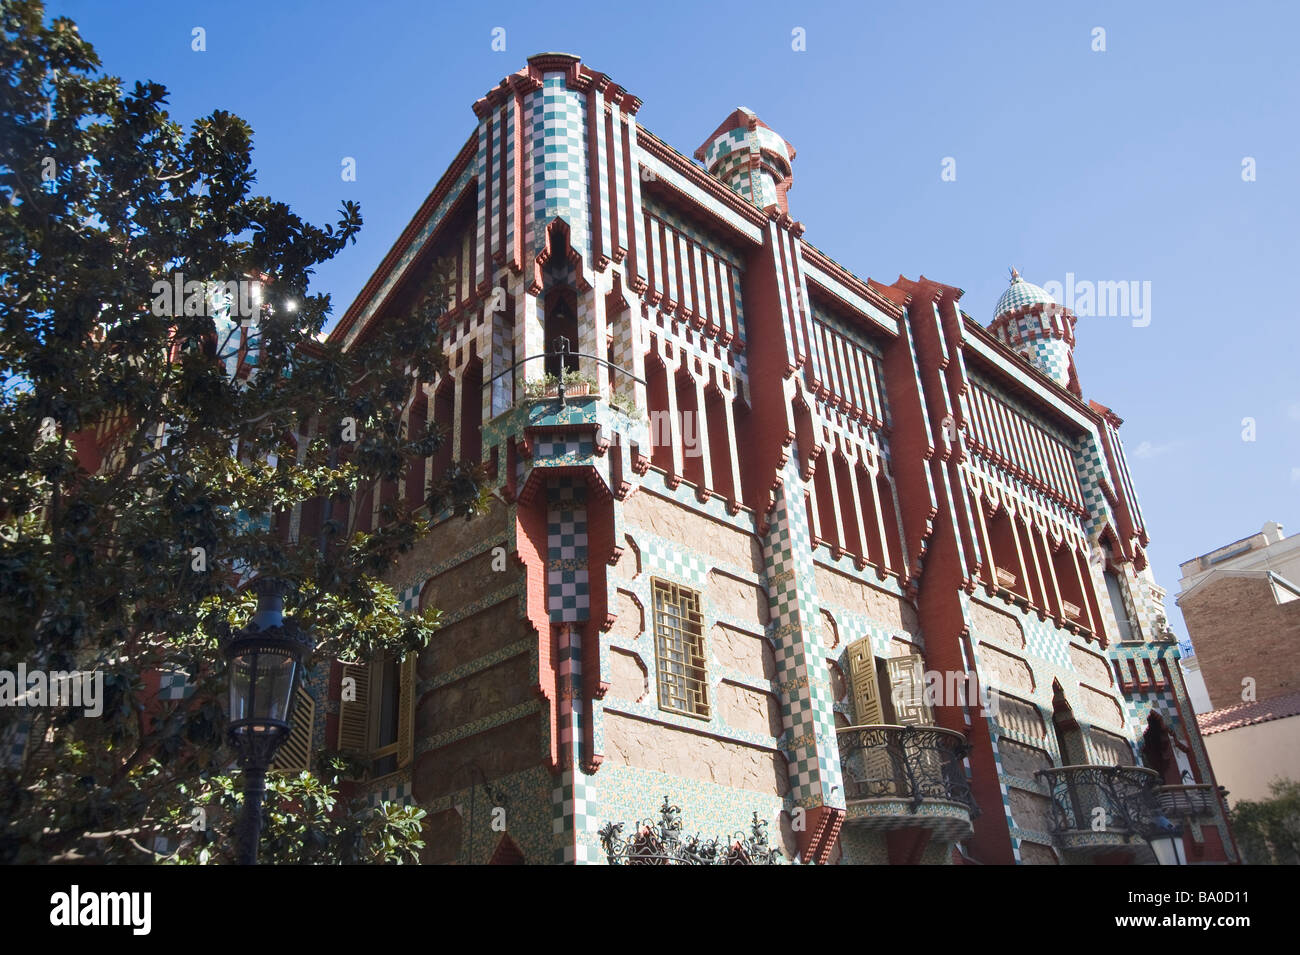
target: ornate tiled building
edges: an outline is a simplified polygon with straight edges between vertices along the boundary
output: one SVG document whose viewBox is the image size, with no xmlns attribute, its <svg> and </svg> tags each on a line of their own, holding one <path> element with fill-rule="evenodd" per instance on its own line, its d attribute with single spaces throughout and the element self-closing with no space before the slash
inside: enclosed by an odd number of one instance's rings
<svg viewBox="0 0 1300 955">
<path fill-rule="evenodd" d="M 639 99 L 569 54 L 539 54 L 473 104 L 478 126 L 331 335 L 350 345 L 385 318 L 438 262 L 454 272 L 455 293 L 442 321 L 450 374 L 411 402 L 409 428 L 444 427 L 453 439 L 441 454 L 359 507 L 363 527 L 393 495 L 419 504 L 427 478 L 454 458 L 484 462 L 495 488 L 491 513 L 474 521 L 444 520 L 393 572 L 408 607 L 439 606 L 445 626 L 418 658 L 334 669 L 314 684 L 317 743 L 352 750 L 370 761 L 367 791 L 425 807 L 429 862 L 603 863 L 602 827 L 619 822 L 632 837 L 668 796 L 687 830 L 727 838 L 763 819 L 788 858 L 820 862 L 1152 862 L 1152 834 L 1176 827 L 1187 861 L 1234 861 L 1234 849 L 1146 559 L 1148 536 L 1111 410 L 1084 397 L 1072 356 L 1075 316 L 1019 275 L 985 320 L 961 311 L 961 289 L 922 277 L 884 284 L 858 278 L 810 243 L 788 207 L 796 150 L 746 108 L 731 113 L 689 160 L 638 124 Z"/>
</svg>

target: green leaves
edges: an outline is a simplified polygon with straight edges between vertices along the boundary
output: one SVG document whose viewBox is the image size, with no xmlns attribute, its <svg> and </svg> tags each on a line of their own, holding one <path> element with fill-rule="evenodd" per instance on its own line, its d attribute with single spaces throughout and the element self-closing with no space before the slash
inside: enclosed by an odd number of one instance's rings
<svg viewBox="0 0 1300 955">
<path fill-rule="evenodd" d="M 58 666 L 102 671 L 107 699 L 102 718 L 62 717 L 53 734 L 56 758 L 0 767 L 0 861 L 153 859 L 151 838 L 200 807 L 222 808 L 235 797 L 220 774 L 231 762 L 222 742 L 224 685 L 217 644 L 221 633 L 248 620 L 253 601 L 235 585 L 251 571 L 278 574 L 300 582 L 286 608 L 315 633 L 320 661 L 417 651 L 437 629 L 437 611 L 407 617 L 383 577 L 429 528 L 406 499 L 423 497 L 428 509 L 472 517 L 487 506 L 479 464 L 456 464 L 413 495 L 396 496 L 396 481 L 418 473 L 447 438 L 410 432 L 402 423 L 416 393 L 448 370 L 435 320 L 448 296 L 443 274 L 434 268 L 384 321 L 347 349 L 317 339 L 329 316 L 329 297 L 310 293 L 312 270 L 354 241 L 363 221 L 358 205 L 345 200 L 333 224 L 306 223 L 285 203 L 254 193 L 253 131 L 243 119 L 219 109 L 185 127 L 169 118 L 164 86 L 101 76 L 95 52 L 66 19 L 45 23 L 42 4 L 18 0 L 0 6 L 0 413 L 0 668 Z M 358 814 L 324 778 L 338 769 L 326 764 L 320 776 L 277 782 L 277 801 L 268 801 L 279 858 L 414 861 L 420 815 L 395 808 Z M 187 283 L 258 283 L 263 305 L 245 326 L 210 307 L 156 309 L 158 282 L 169 287 Z M 229 847 L 189 837 L 190 861 L 219 861 Z M 185 695 L 159 699 L 158 673 L 188 674 Z M 0 707 L 0 739 L 29 730 L 14 724 L 31 715 Z M 322 515 L 320 532 L 290 534 L 312 513 Z M 377 495 L 381 527 L 363 521 Z"/>
<path fill-rule="evenodd" d="M 336 783 L 305 772 L 294 775 L 271 774 L 263 808 L 263 832 L 260 861 L 265 864 L 414 864 L 420 859 L 424 810 L 385 801 L 373 807 L 358 799 L 346 800 L 341 797 Z M 165 853 L 160 852 L 156 861 L 174 864 L 233 864 L 234 832 L 243 803 L 237 777 L 213 774 L 184 789 L 189 811 L 174 807 L 166 812 L 164 829 L 179 834 Z"/>
<path fill-rule="evenodd" d="M 1272 799 L 1238 802 L 1230 811 L 1232 827 L 1247 863 L 1293 865 L 1300 864 L 1300 781 L 1279 778 L 1270 784 Z"/>
</svg>

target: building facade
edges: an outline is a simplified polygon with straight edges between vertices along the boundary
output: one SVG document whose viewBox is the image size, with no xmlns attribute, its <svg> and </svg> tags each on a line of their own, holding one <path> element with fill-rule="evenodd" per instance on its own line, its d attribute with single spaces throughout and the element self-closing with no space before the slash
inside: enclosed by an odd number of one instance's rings
<svg viewBox="0 0 1300 955">
<path fill-rule="evenodd" d="M 637 123 L 638 98 L 569 54 L 541 54 L 473 104 L 478 126 L 331 335 L 347 346 L 378 325 L 438 262 L 454 272 L 455 292 L 442 320 L 451 373 L 412 401 L 409 428 L 445 427 L 452 445 L 377 497 L 421 502 L 427 477 L 453 459 L 484 462 L 495 490 L 488 517 L 441 523 L 391 574 L 408 607 L 441 607 L 445 626 L 418 658 L 330 669 L 311 684 L 314 743 L 353 751 L 371 761 L 365 791 L 427 809 L 427 862 L 601 863 L 607 855 L 599 833 L 610 822 L 630 834 L 668 798 L 688 831 L 727 838 L 763 819 L 787 857 L 822 863 L 1020 863 L 1151 862 L 1147 805 L 1176 821 L 1188 861 L 1235 861 L 1235 851 L 1146 558 L 1148 536 L 1111 410 L 1085 398 L 1072 357 L 1075 317 L 1017 274 L 985 322 L 961 310 L 962 290 L 924 277 L 881 283 L 856 277 L 812 244 L 788 207 L 795 149 L 747 108 L 736 109 L 697 149 L 694 163 Z M 304 509 L 293 524 L 306 534 L 321 517 Z M 380 500 L 360 500 L 361 522 L 376 519 Z"/>
<path fill-rule="evenodd" d="M 1195 653 L 1183 662 L 1193 697 L 1204 696 L 1197 720 L 1221 784 L 1229 791 L 1231 802 L 1271 799 L 1270 783 L 1276 780 L 1300 780 L 1300 534 L 1285 538 L 1280 524 L 1268 521 L 1259 532 L 1183 563 L 1178 600 Z"/>
</svg>

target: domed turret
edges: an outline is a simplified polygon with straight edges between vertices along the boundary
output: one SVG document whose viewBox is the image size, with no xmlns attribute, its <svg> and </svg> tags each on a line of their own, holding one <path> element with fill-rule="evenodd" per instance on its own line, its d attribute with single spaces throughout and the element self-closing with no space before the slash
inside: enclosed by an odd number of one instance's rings
<svg viewBox="0 0 1300 955">
<path fill-rule="evenodd" d="M 721 180 L 735 192 L 764 210 L 774 205 L 788 214 L 787 193 L 792 183 L 791 163 L 795 156 L 794 148 L 746 107 L 738 107 L 695 152 L 695 156 L 712 176 Z"/>
<path fill-rule="evenodd" d="M 993 321 L 988 327 L 990 332 L 1014 351 L 1026 358 L 1031 365 L 1061 386 L 1081 396 L 1073 360 L 1075 314 L 1071 310 L 1056 303 L 1045 289 L 1024 280 L 1013 267 L 1009 287 L 998 300 Z"/>
</svg>

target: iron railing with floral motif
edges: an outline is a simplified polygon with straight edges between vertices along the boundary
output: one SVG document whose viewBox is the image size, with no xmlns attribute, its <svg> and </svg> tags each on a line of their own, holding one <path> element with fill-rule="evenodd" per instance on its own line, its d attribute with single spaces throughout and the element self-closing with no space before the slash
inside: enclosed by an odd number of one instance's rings
<svg viewBox="0 0 1300 955">
<path fill-rule="evenodd" d="M 898 798 L 911 800 L 913 813 L 926 800 L 941 800 L 966 805 L 973 819 L 979 813 L 962 763 L 971 748 L 962 733 L 934 726 L 909 726 L 877 724 L 839 728 L 838 743 L 847 800 Z"/>
<path fill-rule="evenodd" d="M 623 835 L 624 823 L 607 822 L 598 834 L 610 865 L 777 865 L 784 860 L 783 852 L 769 845 L 766 820 L 761 820 L 755 811 L 749 835 L 737 832 L 726 842 L 720 838 L 705 840 L 698 836 L 688 836 L 683 833 L 679 807 L 671 804 L 665 795 L 658 822 L 649 819 L 636 823 L 631 834 Z"/>
<path fill-rule="evenodd" d="M 1155 791 L 1161 777 L 1154 770 L 1135 766 L 1115 766 L 1073 765 L 1038 771 L 1035 775 L 1046 783 L 1052 803 L 1053 831 L 1057 833 L 1101 831 L 1142 835 L 1150 831 L 1160 813 Z"/>
</svg>

